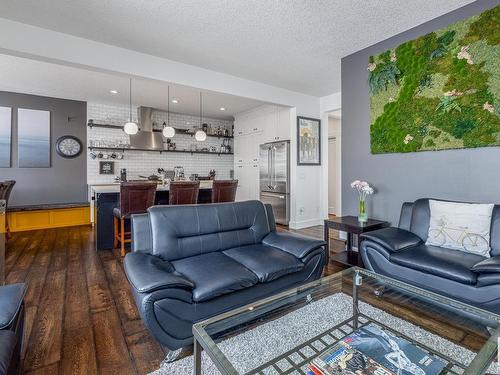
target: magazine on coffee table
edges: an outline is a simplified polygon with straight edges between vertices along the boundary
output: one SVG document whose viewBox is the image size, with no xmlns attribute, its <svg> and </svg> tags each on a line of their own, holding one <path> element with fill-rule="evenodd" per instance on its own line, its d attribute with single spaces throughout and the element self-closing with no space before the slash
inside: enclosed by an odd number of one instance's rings
<svg viewBox="0 0 500 375">
<path fill-rule="evenodd" d="M 317 375 L 369 375 L 373 374 L 380 375 L 397 375 L 386 369 L 374 360 L 368 357 L 363 353 L 343 342 L 342 341 L 324 352 L 310 363 L 309 367 L 312 374 Z"/>
<path fill-rule="evenodd" d="M 341 339 L 339 343 L 327 349 L 311 362 L 309 375 L 362 375 L 366 374 L 387 375 L 391 374 L 406 375 L 439 375 L 446 365 L 443 361 L 404 339 L 395 335 L 391 332 L 373 323 L 360 328 Z"/>
</svg>

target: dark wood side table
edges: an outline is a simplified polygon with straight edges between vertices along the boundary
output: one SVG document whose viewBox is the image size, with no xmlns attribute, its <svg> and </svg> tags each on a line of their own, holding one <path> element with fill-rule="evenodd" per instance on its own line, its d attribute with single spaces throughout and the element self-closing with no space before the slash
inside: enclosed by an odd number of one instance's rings
<svg viewBox="0 0 500 375">
<path fill-rule="evenodd" d="M 352 251 L 353 239 L 354 235 L 358 236 L 358 247 L 359 245 L 359 235 L 363 233 L 390 226 L 390 222 L 372 219 L 368 219 L 367 222 L 361 223 L 356 216 L 342 216 L 340 217 L 335 217 L 324 221 L 324 239 L 327 244 L 326 246 L 328 258 L 330 254 L 330 248 L 329 233 L 330 229 L 334 229 L 348 233 L 347 234 L 346 251 L 336 254 L 334 260 L 345 265 L 352 266 L 362 266 L 361 260 L 357 252 Z"/>
</svg>

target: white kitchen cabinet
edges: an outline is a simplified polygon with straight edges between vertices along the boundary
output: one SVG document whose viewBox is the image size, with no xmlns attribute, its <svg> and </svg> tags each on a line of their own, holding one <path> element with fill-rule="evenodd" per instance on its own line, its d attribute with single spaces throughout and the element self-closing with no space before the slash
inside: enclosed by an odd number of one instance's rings
<svg viewBox="0 0 500 375">
<path fill-rule="evenodd" d="M 264 129 L 262 143 L 274 142 L 278 141 L 289 140 L 290 136 L 291 112 L 289 108 L 286 108 L 275 106 L 273 112 L 267 116 L 268 120 L 266 123 L 266 128 Z"/>
<path fill-rule="evenodd" d="M 238 180 L 238 185 L 236 195 L 236 201 L 254 200 L 259 199 L 259 164 L 255 163 L 253 164 L 243 164 L 235 166 L 234 178 Z"/>
<path fill-rule="evenodd" d="M 291 119 L 291 109 L 272 105 L 265 105 L 237 116 L 234 123 L 235 128 L 234 149 L 234 167 L 235 179 L 239 180 L 236 198 L 237 201 L 256 199 L 260 199 L 259 178 L 259 161 L 260 145 L 266 143 L 290 139 Z"/>
</svg>

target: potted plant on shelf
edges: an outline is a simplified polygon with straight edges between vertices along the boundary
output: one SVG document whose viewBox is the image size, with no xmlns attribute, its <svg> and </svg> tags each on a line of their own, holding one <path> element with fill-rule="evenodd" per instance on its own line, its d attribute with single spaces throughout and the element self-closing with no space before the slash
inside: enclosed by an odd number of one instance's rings
<svg viewBox="0 0 500 375">
<path fill-rule="evenodd" d="M 366 222 L 368 218 L 366 207 L 366 196 L 374 193 L 374 189 L 365 181 L 356 180 L 351 183 L 352 188 L 357 190 L 359 195 L 359 204 L 358 221 L 362 223 Z"/>
</svg>

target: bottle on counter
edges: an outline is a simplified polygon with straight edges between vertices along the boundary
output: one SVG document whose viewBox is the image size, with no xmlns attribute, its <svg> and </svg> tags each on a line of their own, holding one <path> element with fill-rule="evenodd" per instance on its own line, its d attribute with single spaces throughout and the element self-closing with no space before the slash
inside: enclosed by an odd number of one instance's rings
<svg viewBox="0 0 500 375">
<path fill-rule="evenodd" d="M 127 172 L 126 168 L 122 168 L 120 171 L 120 182 L 126 182 L 127 180 Z"/>
</svg>

